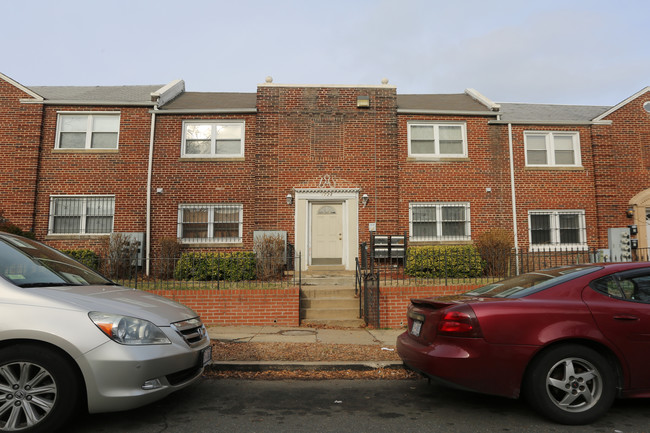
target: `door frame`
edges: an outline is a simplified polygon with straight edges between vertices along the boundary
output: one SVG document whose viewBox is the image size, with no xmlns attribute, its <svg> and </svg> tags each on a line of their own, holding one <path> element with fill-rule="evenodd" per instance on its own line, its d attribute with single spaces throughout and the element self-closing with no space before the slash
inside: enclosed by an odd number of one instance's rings
<svg viewBox="0 0 650 433">
<path fill-rule="evenodd" d="M 342 207 L 342 236 L 343 240 L 342 265 L 345 270 L 354 270 L 358 239 L 358 223 L 359 189 L 347 189 L 316 188 L 312 189 L 295 189 L 295 245 L 296 253 L 300 253 L 303 258 L 301 268 L 306 271 L 312 264 L 312 245 L 311 232 L 312 226 L 311 215 L 313 203 L 340 203 Z"/>
</svg>

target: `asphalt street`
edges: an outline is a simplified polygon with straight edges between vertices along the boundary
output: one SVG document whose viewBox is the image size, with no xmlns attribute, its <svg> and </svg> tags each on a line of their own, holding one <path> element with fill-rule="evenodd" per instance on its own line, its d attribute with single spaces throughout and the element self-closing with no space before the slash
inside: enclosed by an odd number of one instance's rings
<svg viewBox="0 0 650 433">
<path fill-rule="evenodd" d="M 629 400 L 617 402 L 606 417 L 589 426 L 570 427 L 554 424 L 538 416 L 524 402 L 464 392 L 429 384 L 426 380 L 366 381 L 323 380 L 319 381 L 262 381 L 227 379 L 206 379 L 159 402 L 133 411 L 82 417 L 64 431 L 71 433 L 130 433 L 269 432 L 395 432 L 416 431 L 439 432 L 602 432 L 621 433 L 644 432 L 649 431 L 650 400 Z"/>
</svg>

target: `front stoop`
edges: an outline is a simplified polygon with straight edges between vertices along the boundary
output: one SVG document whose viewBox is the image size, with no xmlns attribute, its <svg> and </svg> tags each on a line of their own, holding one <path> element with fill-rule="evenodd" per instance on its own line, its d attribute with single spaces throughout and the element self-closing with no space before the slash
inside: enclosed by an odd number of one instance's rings
<svg viewBox="0 0 650 433">
<path fill-rule="evenodd" d="M 342 327 L 361 327 L 365 325 L 365 321 L 359 317 L 359 298 L 355 296 L 355 288 L 354 273 L 331 270 L 321 270 L 317 272 L 308 272 L 303 274 L 300 298 L 300 318 L 302 324 L 324 325 Z"/>
</svg>

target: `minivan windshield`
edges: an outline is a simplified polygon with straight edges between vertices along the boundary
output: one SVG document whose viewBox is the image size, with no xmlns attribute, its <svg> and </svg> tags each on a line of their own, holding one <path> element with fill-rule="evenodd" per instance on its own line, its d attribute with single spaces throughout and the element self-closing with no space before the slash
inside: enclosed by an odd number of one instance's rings
<svg viewBox="0 0 650 433">
<path fill-rule="evenodd" d="M 601 268 L 599 266 L 587 265 L 562 267 L 542 270 L 523 274 L 478 288 L 466 293 L 467 296 L 473 296 L 503 298 L 517 298 L 529 295 L 556 285 L 595 271 Z"/>
<path fill-rule="evenodd" d="M 23 288 L 80 285 L 113 285 L 114 283 L 88 268 L 65 255 L 53 249 L 42 244 L 25 238 L 8 235 L 0 235 L 0 276 L 18 286 Z"/>
</svg>

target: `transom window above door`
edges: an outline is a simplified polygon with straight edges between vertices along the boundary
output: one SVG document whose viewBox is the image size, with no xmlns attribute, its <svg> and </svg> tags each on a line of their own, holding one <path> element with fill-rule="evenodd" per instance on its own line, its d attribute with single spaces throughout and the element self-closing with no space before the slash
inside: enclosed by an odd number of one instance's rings
<svg viewBox="0 0 650 433">
<path fill-rule="evenodd" d="M 182 145 L 182 157 L 191 158 L 221 158 L 244 157 L 244 138 L 245 124 L 243 121 L 231 122 L 218 122 L 186 121 L 184 124 L 184 133 Z"/>
<path fill-rule="evenodd" d="M 434 158 L 462 158 L 467 157 L 467 148 L 466 125 L 463 123 L 417 123 L 413 122 L 408 124 L 408 137 L 409 157 Z"/>
</svg>

